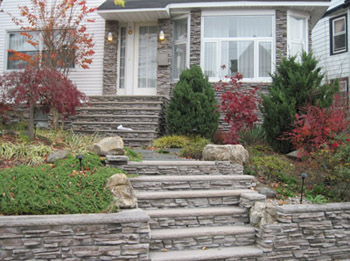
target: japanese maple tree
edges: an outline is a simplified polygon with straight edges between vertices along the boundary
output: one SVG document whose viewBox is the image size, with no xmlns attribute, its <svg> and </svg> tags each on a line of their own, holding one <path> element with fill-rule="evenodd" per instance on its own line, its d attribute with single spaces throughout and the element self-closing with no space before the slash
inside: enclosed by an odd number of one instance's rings
<svg viewBox="0 0 350 261">
<path fill-rule="evenodd" d="M 225 143 L 234 144 L 239 144 L 239 132 L 246 129 L 252 129 L 254 124 L 258 119 L 256 114 L 257 110 L 257 106 L 260 102 L 256 95 L 257 90 L 256 88 L 250 89 L 245 88 L 242 86 L 241 79 L 244 77 L 240 74 L 236 72 L 235 76 L 226 76 L 225 78 L 230 80 L 228 82 L 224 81 L 219 81 L 216 85 L 216 90 L 223 90 L 220 108 L 224 115 L 224 121 L 230 125 L 230 129 L 224 141 Z"/>
<path fill-rule="evenodd" d="M 96 8 L 88 7 L 86 0 L 54 0 L 50 1 L 44 0 L 30 0 L 30 5 L 19 6 L 20 12 L 20 17 L 16 17 L 10 14 L 13 22 L 23 30 L 22 35 L 26 37 L 28 43 L 38 50 L 37 54 L 33 55 L 18 52 L 15 50 L 10 50 L 14 55 L 13 59 L 22 60 L 26 62 L 31 66 L 43 66 L 56 69 L 66 75 L 69 73 L 69 69 L 76 65 L 80 66 L 86 70 L 92 62 L 92 56 L 94 53 L 93 46 L 94 48 L 93 36 L 87 32 L 87 24 L 94 22 L 94 19 L 89 19 L 89 14 L 95 12 Z"/>
</svg>

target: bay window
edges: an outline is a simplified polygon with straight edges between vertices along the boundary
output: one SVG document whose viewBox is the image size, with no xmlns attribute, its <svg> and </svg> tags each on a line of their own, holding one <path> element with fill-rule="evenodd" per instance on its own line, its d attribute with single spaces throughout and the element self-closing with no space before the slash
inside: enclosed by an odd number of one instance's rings
<svg viewBox="0 0 350 261">
<path fill-rule="evenodd" d="M 189 64 L 188 53 L 188 49 L 189 45 L 188 42 L 189 36 L 188 38 L 189 32 L 189 16 L 184 16 L 186 17 L 181 17 L 173 20 L 173 49 L 172 72 L 172 80 L 178 80 L 181 73 Z"/>
<path fill-rule="evenodd" d="M 203 16 L 202 41 L 202 67 L 206 75 L 213 81 L 222 79 L 226 76 L 233 76 L 238 72 L 242 74 L 244 79 L 259 80 L 267 79 L 272 71 L 274 40 L 273 32 L 274 32 L 274 14 L 258 15 L 213 15 Z"/>
</svg>

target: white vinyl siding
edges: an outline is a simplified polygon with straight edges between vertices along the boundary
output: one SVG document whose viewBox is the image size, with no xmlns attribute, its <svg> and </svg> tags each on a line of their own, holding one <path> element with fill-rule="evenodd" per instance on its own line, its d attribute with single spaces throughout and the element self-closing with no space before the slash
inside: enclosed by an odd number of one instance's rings
<svg viewBox="0 0 350 261">
<path fill-rule="evenodd" d="M 96 12 L 88 17 L 92 19 L 96 19 L 94 23 L 89 23 L 86 30 L 93 35 L 95 45 L 93 49 L 95 53 L 92 57 L 93 61 L 89 69 L 76 68 L 70 70 L 69 78 L 77 85 L 78 89 L 88 95 L 102 95 L 103 77 L 103 60 L 104 44 L 105 22 Z M 6 12 L 0 13 L 0 72 L 1 73 L 7 72 L 7 49 L 9 38 L 7 37 L 9 32 L 14 32 L 20 29 L 12 22 L 10 17 L 5 13 L 10 11 L 15 17 L 20 17 L 18 5 L 30 5 L 30 0 L 22 0 L 20 1 L 4 1 L 0 7 Z M 92 7 L 97 7 L 105 1 L 103 0 L 88 0 L 88 5 Z"/>
</svg>

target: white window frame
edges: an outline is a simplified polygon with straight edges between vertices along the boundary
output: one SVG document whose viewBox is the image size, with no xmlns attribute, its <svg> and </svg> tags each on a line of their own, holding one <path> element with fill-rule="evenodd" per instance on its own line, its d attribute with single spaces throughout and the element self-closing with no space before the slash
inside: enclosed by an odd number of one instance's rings
<svg viewBox="0 0 350 261">
<path fill-rule="evenodd" d="M 177 44 L 181 44 L 185 43 L 186 45 L 186 68 L 189 68 L 190 66 L 190 54 L 189 56 L 190 50 L 190 44 L 191 34 L 190 36 L 191 29 L 190 31 L 191 25 L 191 17 L 190 13 L 183 15 L 173 18 L 172 21 L 186 19 L 187 17 L 187 37 L 186 41 L 177 41 Z M 176 45 L 174 38 L 172 38 L 172 57 L 174 58 L 175 52 L 175 43 Z M 171 76 L 172 82 L 176 82 L 180 79 L 178 78 L 173 76 L 173 72 L 171 68 Z M 172 59 L 172 68 L 173 66 L 174 59 Z M 174 32 L 174 25 L 172 25 L 172 29 Z"/>
<path fill-rule="evenodd" d="M 288 58 L 291 54 L 290 55 L 290 50 L 292 42 L 291 33 L 292 33 L 291 22 L 291 17 L 294 17 L 299 19 L 303 19 L 305 20 L 304 31 L 304 38 L 305 40 L 303 44 L 304 44 L 304 50 L 307 54 L 309 51 L 309 30 L 308 28 L 310 17 L 308 14 L 302 12 L 298 12 L 289 10 L 287 12 L 287 54 Z"/>
<path fill-rule="evenodd" d="M 330 54 L 333 55 L 334 55 L 346 52 L 348 51 L 348 45 L 347 47 L 348 42 L 347 21 L 347 14 L 343 14 L 332 18 L 330 18 Z M 343 34 L 345 34 L 345 47 L 342 49 L 338 50 L 334 50 L 334 42 L 335 36 L 338 36 Z M 344 32 L 336 34 L 334 32 L 334 23 L 340 20 L 344 20 L 345 24 L 345 28 Z"/>
<path fill-rule="evenodd" d="M 258 48 L 260 42 L 271 42 L 271 73 L 275 72 L 276 50 L 276 15 L 275 10 L 223 10 L 221 11 L 203 11 L 201 21 L 201 62 L 200 60 L 201 67 L 204 71 L 204 47 L 205 43 L 211 42 L 215 42 L 217 44 L 216 57 L 216 62 L 218 66 L 217 77 L 209 77 L 209 82 L 229 81 L 229 79 L 220 78 L 220 70 L 221 66 L 220 61 L 221 43 L 224 41 L 231 41 L 234 39 L 234 41 L 254 41 L 254 78 L 243 78 L 241 82 L 272 82 L 272 77 L 259 77 L 259 57 Z M 204 21 L 205 17 L 209 17 L 211 16 L 271 16 L 272 22 L 272 37 L 259 37 L 258 39 L 254 37 L 235 38 L 204 38 Z"/>
</svg>

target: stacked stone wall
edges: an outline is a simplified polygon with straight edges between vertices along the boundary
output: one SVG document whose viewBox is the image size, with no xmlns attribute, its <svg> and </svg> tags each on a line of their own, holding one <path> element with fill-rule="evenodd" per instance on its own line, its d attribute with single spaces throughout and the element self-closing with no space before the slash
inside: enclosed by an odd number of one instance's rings
<svg viewBox="0 0 350 261">
<path fill-rule="evenodd" d="M 266 260 L 349 260 L 350 254 L 350 203 L 332 203 L 323 205 L 290 205 L 277 207 L 276 212 L 276 221 L 272 224 L 265 224 L 258 230 L 257 237 L 257 243 L 264 249 Z"/>
<path fill-rule="evenodd" d="M 137 261 L 148 260 L 149 244 L 150 237 L 149 218 L 141 209 L 136 209 L 114 214 L 98 214 L 64 215 L 26 216 L 4 216 L 0 217 L 0 260 L 132 260 Z"/>
</svg>

